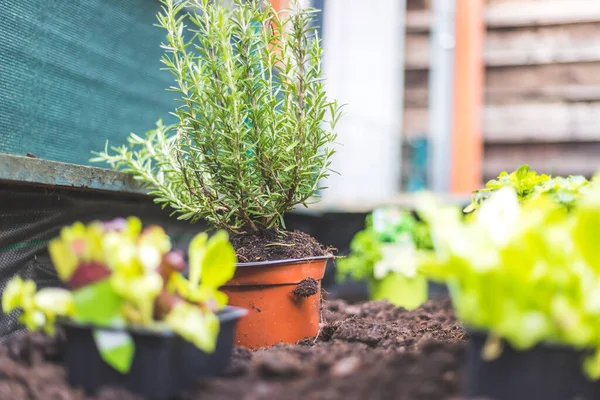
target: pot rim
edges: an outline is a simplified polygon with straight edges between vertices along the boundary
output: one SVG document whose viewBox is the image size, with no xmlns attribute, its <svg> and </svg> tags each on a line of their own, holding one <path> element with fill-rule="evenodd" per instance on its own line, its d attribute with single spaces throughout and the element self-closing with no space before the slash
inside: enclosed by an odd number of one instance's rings
<svg viewBox="0 0 600 400">
<path fill-rule="evenodd" d="M 96 329 L 113 332 L 124 332 L 149 336 L 169 337 L 178 336 L 175 332 L 164 325 L 160 325 L 155 328 L 151 328 L 138 326 L 131 326 L 127 325 L 121 326 L 99 325 L 88 323 L 80 323 L 68 318 L 60 318 L 56 320 L 57 325 L 85 329 Z M 248 310 L 244 308 L 226 305 L 221 311 L 216 313 L 220 323 L 228 322 L 234 320 L 240 319 L 248 314 Z"/>
<path fill-rule="evenodd" d="M 315 256 L 300 258 L 263 261 L 249 262 L 236 263 L 236 268 L 243 267 L 274 266 L 288 264 L 295 264 L 304 263 L 308 261 L 316 261 L 333 259 L 336 257 L 332 254 L 321 256 Z"/>
</svg>

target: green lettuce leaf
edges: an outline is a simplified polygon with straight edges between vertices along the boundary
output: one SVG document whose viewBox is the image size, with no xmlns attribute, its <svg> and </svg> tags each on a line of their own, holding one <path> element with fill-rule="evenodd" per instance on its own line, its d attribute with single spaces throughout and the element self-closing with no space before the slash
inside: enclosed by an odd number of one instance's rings
<svg viewBox="0 0 600 400">
<path fill-rule="evenodd" d="M 214 352 L 220 327 L 218 317 L 212 312 L 199 308 L 194 305 L 185 302 L 181 302 L 176 305 L 170 313 L 166 316 L 165 321 L 171 329 L 200 349 L 208 353 Z"/>
<path fill-rule="evenodd" d="M 338 281 L 350 277 L 355 280 L 372 279 L 377 279 L 376 267 L 384 260 L 383 249 L 387 244 L 407 245 L 421 249 L 431 249 L 433 245 L 427 224 L 422 221 L 417 221 L 410 213 L 391 207 L 387 207 L 376 210 L 366 218 L 365 229 L 355 235 L 350 244 L 350 253 L 347 257 L 338 259 L 336 263 L 336 273 Z M 409 259 L 404 262 L 400 261 L 390 269 L 400 272 L 405 267 L 413 264 Z M 413 272 L 408 272 L 410 276 Z"/>
<path fill-rule="evenodd" d="M 424 198 L 419 211 L 429 225 L 434 246 L 434 252 L 420 252 L 416 258 L 420 271 L 430 279 L 445 282 L 449 285 L 457 314 L 462 321 L 473 328 L 486 331 L 496 337 L 505 339 L 518 350 L 526 350 L 541 342 L 566 344 L 578 348 L 600 349 L 600 266 L 595 238 L 600 235 L 600 189 L 591 183 L 578 199 L 576 207 L 570 208 L 556 201 L 551 192 L 532 196 L 524 202 L 513 187 L 503 187 L 495 191 L 469 219 L 461 218 L 457 208 L 440 204 L 429 198 Z M 600 378 L 598 355 L 585 362 L 584 368 L 591 378 Z M 522 170 L 520 179 L 532 178 Z M 495 354 L 497 349 L 492 346 L 489 354 Z"/>
<path fill-rule="evenodd" d="M 148 273 L 133 277 L 115 272 L 110 279 L 110 285 L 115 294 L 125 301 L 129 307 L 128 320 L 133 323 L 141 325 L 151 325 L 153 320 L 154 302 L 163 288 L 164 283 L 161 276 L 156 272 Z"/>
<path fill-rule="evenodd" d="M 414 310 L 427 300 L 428 294 L 426 277 L 419 275 L 410 278 L 400 274 L 394 273 L 390 273 L 383 278 L 370 281 L 369 286 L 370 295 L 372 300 L 386 300 L 398 307 L 402 307 L 408 310 Z"/>
<path fill-rule="evenodd" d="M 234 250 L 225 231 L 219 231 L 209 239 L 204 256 L 202 259 L 201 278 L 202 285 L 208 287 L 216 289 L 224 284 L 233 278 L 236 269 L 235 265 L 237 261 L 236 255 Z"/>
<path fill-rule="evenodd" d="M 228 234 L 224 231 L 219 231 L 207 240 L 207 235 L 204 233 L 197 235 L 191 242 L 189 248 L 189 266 L 190 282 L 192 286 L 199 286 L 200 282 L 204 286 L 210 287 L 216 289 L 224 284 L 232 278 L 235 272 L 235 265 L 237 261 L 234 249 L 229 241 Z"/>
<path fill-rule="evenodd" d="M 4 313 L 8 313 L 18 309 L 23 310 L 18 320 L 24 324 L 29 331 L 34 331 L 42 329 L 49 335 L 54 335 L 55 331 L 54 324 L 57 316 L 72 317 L 75 312 L 73 299 L 70 292 L 64 289 L 58 288 L 45 288 L 36 292 L 36 284 L 32 281 L 25 281 L 18 276 L 9 281 L 2 295 L 2 308 Z"/>
<path fill-rule="evenodd" d="M 122 308 L 125 300 L 114 290 L 110 279 L 104 279 L 100 281 L 76 290 L 72 292 L 75 311 L 74 318 L 81 323 L 88 323 L 103 326 L 109 326 L 114 319 L 120 317 Z"/>
<path fill-rule="evenodd" d="M 94 341 L 102 359 L 116 370 L 122 374 L 127 374 L 130 370 L 135 352 L 135 344 L 131 336 L 127 333 L 123 331 L 117 331 L 97 329 L 93 331 Z"/>
<path fill-rule="evenodd" d="M 557 203 L 571 210 L 578 200 L 588 190 L 589 182 L 582 176 L 554 177 L 544 174 L 539 174 L 535 171 L 530 170 L 529 165 L 524 165 L 512 173 L 502 172 L 497 179 L 488 181 L 485 189 L 475 191 L 470 205 L 463 210 L 466 213 L 471 213 L 477 210 L 482 202 L 486 200 L 491 194 L 503 188 L 512 188 L 516 193 L 520 202 L 532 200 L 540 196 L 547 196 Z"/>
<path fill-rule="evenodd" d="M 200 233 L 193 238 L 190 243 L 188 251 L 189 261 L 189 280 L 192 286 L 199 286 L 202 272 L 202 265 L 203 261 L 206 251 L 208 236 L 206 233 Z"/>
</svg>

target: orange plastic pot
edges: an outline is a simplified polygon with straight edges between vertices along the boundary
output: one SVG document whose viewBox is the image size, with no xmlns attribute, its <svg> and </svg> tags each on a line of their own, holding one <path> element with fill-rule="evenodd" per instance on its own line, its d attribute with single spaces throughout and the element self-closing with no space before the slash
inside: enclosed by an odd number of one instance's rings
<svg viewBox="0 0 600 400">
<path fill-rule="evenodd" d="M 321 298 L 321 283 L 329 256 L 299 259 L 238 264 L 234 277 L 221 290 L 229 296 L 229 305 L 247 309 L 249 314 L 238 323 L 235 341 L 237 345 L 252 349 L 267 347 L 280 342 L 287 343 L 294 343 L 306 337 L 315 336 L 319 331 Z M 305 297 L 294 294 L 297 285 L 308 277 L 317 280 L 318 286 L 315 294 Z"/>
</svg>

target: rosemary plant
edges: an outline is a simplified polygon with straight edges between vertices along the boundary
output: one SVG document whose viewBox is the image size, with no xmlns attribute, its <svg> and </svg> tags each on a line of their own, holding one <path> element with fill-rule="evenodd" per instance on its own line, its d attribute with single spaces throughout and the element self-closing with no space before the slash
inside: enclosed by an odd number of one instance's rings
<svg viewBox="0 0 600 400">
<path fill-rule="evenodd" d="M 91 160 L 105 162 L 116 169 L 131 173 L 163 207 L 169 206 L 183 219 L 195 221 L 202 218 L 215 227 L 238 233 L 256 232 L 263 228 L 284 228 L 283 214 L 298 204 L 306 205 L 319 189 L 319 181 L 329 175 L 331 158 L 336 137 L 335 126 L 341 115 L 339 103 L 327 99 L 321 74 L 321 44 L 312 23 L 315 10 L 300 7 L 297 3 L 281 17 L 265 0 L 233 0 L 229 6 L 221 0 L 162 0 L 163 7 L 158 16 L 158 25 L 167 32 L 162 63 L 175 79 L 175 85 L 169 89 L 177 94 L 179 105 L 174 112 L 176 123 L 167 127 L 159 121 L 156 128 L 142 137 L 131 133 L 127 145 L 106 149 Z"/>
</svg>

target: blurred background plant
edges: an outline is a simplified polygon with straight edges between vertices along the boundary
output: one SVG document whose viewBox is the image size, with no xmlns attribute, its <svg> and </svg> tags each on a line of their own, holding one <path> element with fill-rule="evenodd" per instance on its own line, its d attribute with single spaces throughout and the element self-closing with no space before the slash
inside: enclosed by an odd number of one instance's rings
<svg viewBox="0 0 600 400">
<path fill-rule="evenodd" d="M 415 256 L 417 249 L 432 249 L 432 244 L 428 227 L 425 223 L 415 218 L 411 213 L 389 207 L 377 209 L 366 218 L 365 229 L 357 233 L 352 240 L 350 246 L 351 251 L 348 257 L 339 259 L 337 263 L 337 278 L 341 281 L 350 278 L 357 280 L 366 280 L 369 285 L 369 292 L 372 299 L 377 300 L 387 300 L 396 305 L 411 309 L 418 307 L 421 303 L 427 299 L 427 281 L 417 270 Z"/>
<path fill-rule="evenodd" d="M 524 164 L 513 172 L 509 173 L 504 171 L 499 174 L 498 178 L 488 181 L 484 189 L 476 190 L 474 193 L 471 204 L 463 210 L 468 213 L 475 211 L 481 204 L 486 199 L 494 192 L 506 187 L 514 189 L 518 197 L 521 202 L 529 201 L 541 195 L 548 195 L 557 203 L 562 205 L 568 209 L 572 208 L 576 202 L 589 188 L 589 182 L 584 176 L 552 177 L 546 174 L 538 174 L 536 171 L 530 170 L 529 165 Z"/>
</svg>

